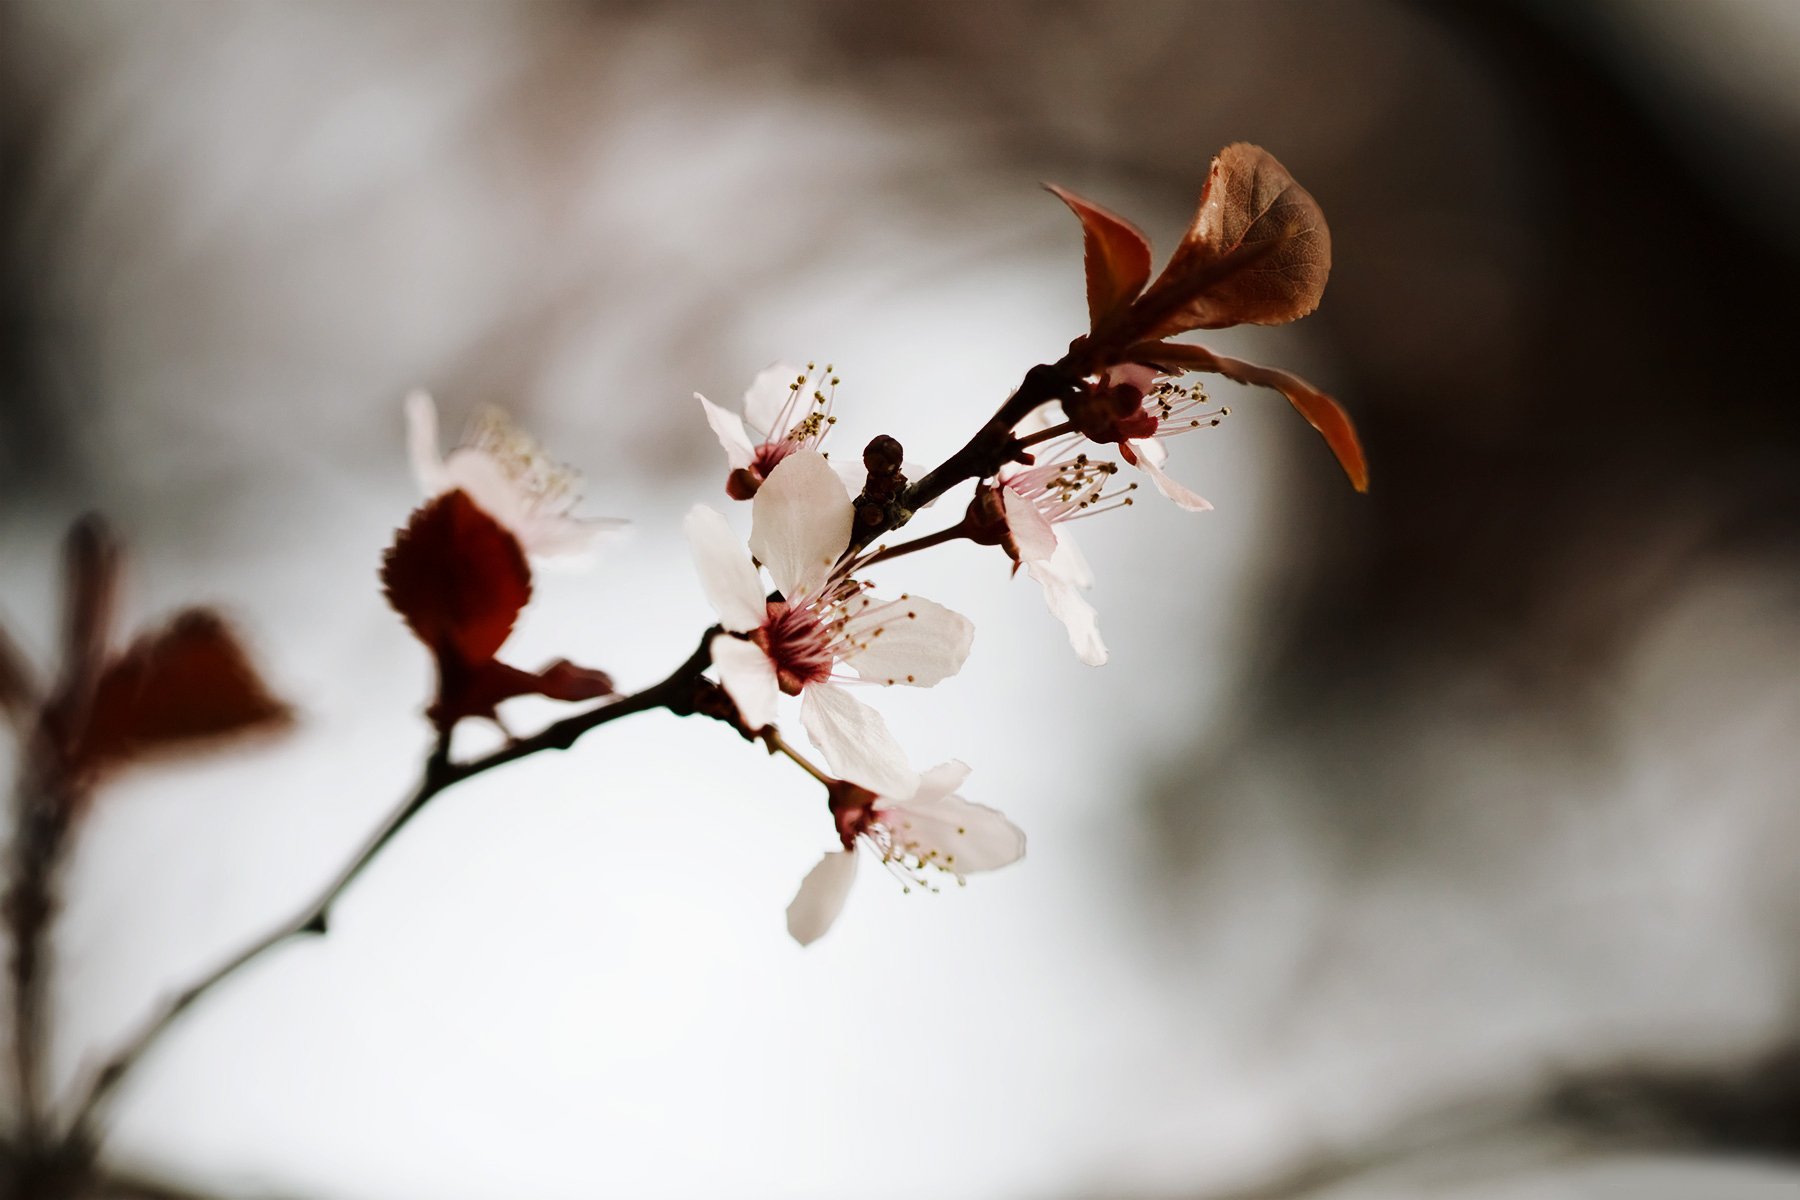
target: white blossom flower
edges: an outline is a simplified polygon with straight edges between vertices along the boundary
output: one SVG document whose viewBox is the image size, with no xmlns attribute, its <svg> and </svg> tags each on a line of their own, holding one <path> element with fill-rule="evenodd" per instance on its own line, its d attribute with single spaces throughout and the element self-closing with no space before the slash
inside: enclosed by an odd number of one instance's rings
<svg viewBox="0 0 1800 1200">
<path fill-rule="evenodd" d="M 1145 472 L 1161 493 L 1186 511 L 1209 511 L 1212 504 L 1165 473 L 1162 468 L 1169 455 L 1162 440 L 1198 429 L 1216 427 L 1229 412 L 1229 408 L 1207 409 L 1208 398 L 1198 384 L 1186 388 L 1166 380 L 1157 381 L 1155 369 L 1141 366 L 1125 366 L 1108 371 L 1106 384 L 1136 390 L 1142 398 L 1138 410 L 1119 424 L 1121 431 L 1130 433 L 1119 441 L 1122 458 Z"/>
<path fill-rule="evenodd" d="M 744 394 L 742 419 L 696 392 L 707 420 L 726 453 L 730 470 L 726 491 L 733 499 L 750 500 L 777 464 L 799 450 L 817 450 L 835 421 L 831 411 L 838 381 L 828 363 L 821 373 L 811 362 L 804 369 L 778 362 L 759 373 Z"/>
<path fill-rule="evenodd" d="M 626 521 L 608 518 L 576 518 L 570 512 L 580 500 L 581 474 L 546 457 L 539 445 L 497 408 L 485 407 L 475 414 L 461 443 L 446 456 L 440 455 L 437 411 L 429 394 L 416 390 L 406 398 L 409 450 L 418 484 L 428 497 L 459 489 L 517 538 L 522 548 L 534 558 L 581 562 L 590 558 L 597 540 L 626 526 Z"/>
<path fill-rule="evenodd" d="M 1084 665 L 1104 666 L 1109 655 L 1098 631 L 1097 613 L 1080 593 L 1094 585 L 1091 570 L 1065 525 L 1071 520 L 1131 505 L 1135 483 L 1108 492 L 1105 487 L 1119 468 L 1112 462 L 1094 460 L 1084 453 L 1031 468 L 1003 470 L 997 484 L 1012 551 L 1042 590 L 1047 609 L 1066 627 L 1071 646 Z"/>
<path fill-rule="evenodd" d="M 838 775 L 860 784 L 898 794 L 910 793 L 917 779 L 878 713 L 839 685 L 841 664 L 867 683 L 929 687 L 959 671 L 972 643 L 973 626 L 966 618 L 925 599 L 904 594 L 893 600 L 876 599 L 838 563 L 852 533 L 853 507 L 842 481 L 817 451 L 795 451 L 776 466 L 755 497 L 749 554 L 717 511 L 698 505 L 687 515 L 686 530 L 703 587 L 726 632 L 714 638 L 711 649 L 720 680 L 751 731 L 773 723 L 777 695 L 800 696 L 802 725 Z M 781 599 L 769 601 L 755 562 L 766 568 Z"/>
<path fill-rule="evenodd" d="M 968 766 L 953 760 L 919 774 L 916 785 L 901 798 L 842 783 L 832 788 L 831 805 L 842 849 L 827 853 L 803 880 L 786 912 L 788 931 L 802 945 L 810 944 L 828 930 L 842 910 L 856 872 L 858 843 L 865 845 L 889 868 L 910 884 L 932 887 L 925 870 L 932 867 L 962 881 L 969 874 L 996 869 L 1018 861 L 1025 853 L 1025 835 L 999 811 L 966 800 L 955 792 L 969 774 Z"/>
</svg>

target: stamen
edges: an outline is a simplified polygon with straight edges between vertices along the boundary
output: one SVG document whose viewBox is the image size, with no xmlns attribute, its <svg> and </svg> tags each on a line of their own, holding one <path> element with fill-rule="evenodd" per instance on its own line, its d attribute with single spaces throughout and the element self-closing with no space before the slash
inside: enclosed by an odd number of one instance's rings
<svg viewBox="0 0 1800 1200">
<path fill-rule="evenodd" d="M 490 406 L 485 406 L 473 413 L 462 445 L 486 453 L 498 464 L 511 482 L 527 494 L 537 509 L 552 514 L 566 513 L 579 502 L 582 476 L 577 470 L 549 459 L 535 440 L 517 427 L 503 410 Z"/>
</svg>

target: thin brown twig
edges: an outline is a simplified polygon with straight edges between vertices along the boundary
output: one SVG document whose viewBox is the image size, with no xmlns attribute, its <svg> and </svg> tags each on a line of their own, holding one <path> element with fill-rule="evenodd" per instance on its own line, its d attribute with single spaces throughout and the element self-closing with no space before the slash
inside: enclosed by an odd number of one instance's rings
<svg viewBox="0 0 1800 1200">
<path fill-rule="evenodd" d="M 440 736 L 419 785 L 309 906 L 235 953 L 203 978 L 172 996 L 95 1071 L 74 1112 L 67 1141 L 87 1148 L 94 1145 L 94 1120 L 121 1083 L 168 1028 L 205 995 L 270 950 L 297 936 L 326 933 L 331 907 L 377 855 L 435 795 L 464 780 L 541 751 L 568 748 L 586 732 L 617 719 L 661 707 L 685 716 L 694 712 L 697 686 L 711 662 L 710 643 L 718 628 L 709 629 L 692 656 L 659 684 L 558 722 L 479 759 L 460 764 L 450 761 L 448 733 Z M 902 494 L 893 518 L 855 534 L 844 556 L 850 559 L 875 538 L 900 526 L 917 510 L 963 481 L 990 475 L 1023 451 L 1012 430 L 1023 417 L 1077 385 L 1087 366 L 1073 352 L 1054 364 L 1040 364 L 1028 370 L 1020 386 L 962 448 Z M 763 735 L 772 750 L 782 751 L 828 787 L 834 781 L 784 742 L 772 727 Z M 872 556 L 867 562 L 893 557 L 962 535 L 956 528 Z"/>
<path fill-rule="evenodd" d="M 872 552 L 853 563 L 852 570 L 859 571 L 869 566 L 969 536 L 968 523 L 966 519 L 953 526 L 919 538 L 893 546 L 879 546 Z"/>
<path fill-rule="evenodd" d="M 486 756 L 463 763 L 450 761 L 448 732 L 441 734 L 427 761 L 419 786 L 384 822 L 322 892 L 296 914 L 253 940 L 197 981 L 173 995 L 97 1069 L 76 1108 L 70 1127 L 72 1140 L 92 1144 L 95 1118 L 118 1086 L 167 1029 L 206 994 L 269 951 L 291 939 L 328 930 L 330 912 L 342 894 L 431 799 L 453 785 L 539 751 L 566 749 L 585 733 L 624 716 L 666 707 L 682 716 L 693 712 L 692 695 L 701 676 L 710 664 L 710 641 L 717 628 L 708 630 L 694 654 L 664 680 L 644 690 L 555 723 L 531 737 L 514 742 Z"/>
<path fill-rule="evenodd" d="M 786 742 L 774 725 L 770 725 L 761 730 L 757 735 L 767 746 L 771 754 L 781 753 L 799 766 L 816 780 L 829 789 L 837 785 L 838 781 L 829 775 Z"/>
</svg>

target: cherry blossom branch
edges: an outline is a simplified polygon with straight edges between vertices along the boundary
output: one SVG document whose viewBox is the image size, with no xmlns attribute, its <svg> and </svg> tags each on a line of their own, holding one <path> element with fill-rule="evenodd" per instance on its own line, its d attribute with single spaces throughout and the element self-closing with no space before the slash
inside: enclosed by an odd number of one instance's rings
<svg viewBox="0 0 1800 1200">
<path fill-rule="evenodd" d="M 1018 439 L 1017 446 L 1022 449 L 1069 434 L 1075 431 L 1075 424 L 1071 421 L 1064 421 L 1030 435 Z"/>
<path fill-rule="evenodd" d="M 871 553 L 857 561 L 853 566 L 856 570 L 932 547 L 968 537 L 970 532 L 969 522 L 965 519 L 950 527 L 895 546 L 879 546 Z"/>
<path fill-rule="evenodd" d="M 49 929 L 57 909 L 58 878 L 65 855 L 70 812 L 75 801 L 50 778 L 42 763 L 28 767 L 15 805 L 15 831 L 12 851 L 11 884 L 6 893 L 5 914 L 12 947 L 9 968 L 13 1000 L 12 1035 L 16 1084 L 26 1142 L 35 1143 L 42 1132 L 44 1087 L 43 1054 L 49 1043 L 48 971 L 46 957 Z M 27 756 L 41 759 L 36 746 Z"/>
<path fill-rule="evenodd" d="M 1069 356 L 1054 364 L 1037 364 L 1027 372 L 1018 389 L 962 448 L 903 494 L 902 507 L 909 515 L 965 480 L 991 475 L 1015 455 L 1018 440 L 1011 433 L 1019 421 L 1039 407 L 1076 389 L 1081 377 L 1075 374 Z"/>
<path fill-rule="evenodd" d="M 714 687 L 701 678 L 711 663 L 710 642 L 718 628 L 709 629 L 692 655 L 665 679 L 649 688 L 555 723 L 531 737 L 515 741 L 481 758 L 462 763 L 451 761 L 449 732 L 440 733 L 416 789 L 382 824 L 314 900 L 290 918 L 255 939 L 196 982 L 169 998 L 97 1071 L 74 1113 L 70 1139 L 91 1144 L 94 1119 L 119 1085 L 168 1028 L 207 993 L 274 948 L 296 937 L 328 932 L 330 913 L 342 894 L 432 798 L 460 782 L 541 751 L 567 749 L 590 730 L 637 713 L 663 708 L 682 716 L 700 713 L 735 723 L 735 712 L 709 705 Z"/>
<path fill-rule="evenodd" d="M 881 535 L 905 524 L 917 511 L 962 482 L 995 474 L 1005 462 L 1014 461 L 1022 452 L 1021 442 L 1012 432 L 1020 421 L 1041 406 L 1077 391 L 1087 370 L 1086 357 L 1072 352 L 1053 364 L 1037 364 L 1028 371 L 1017 389 L 965 445 L 919 481 L 908 486 L 891 507 L 885 519 L 855 529 L 845 557 L 854 556 Z"/>
</svg>

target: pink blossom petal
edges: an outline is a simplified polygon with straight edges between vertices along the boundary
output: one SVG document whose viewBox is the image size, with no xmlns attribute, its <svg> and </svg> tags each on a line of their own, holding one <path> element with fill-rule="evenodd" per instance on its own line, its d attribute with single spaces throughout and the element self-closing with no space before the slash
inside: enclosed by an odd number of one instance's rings
<svg viewBox="0 0 1800 1200">
<path fill-rule="evenodd" d="M 525 542 L 521 531 L 532 515 L 531 497 L 513 478 L 501 463 L 486 451 L 460 446 L 451 452 L 444 461 L 444 471 L 449 488 L 460 488 L 483 510 Z M 526 545 L 526 551 L 531 552 L 533 547 Z"/>
<path fill-rule="evenodd" d="M 863 679 L 885 685 L 898 684 L 929 687 L 958 672 L 968 657 L 974 634 L 973 624 L 964 616 L 921 597 L 910 596 L 892 601 L 875 601 L 852 617 L 844 629 L 849 645 L 841 659 Z"/>
<path fill-rule="evenodd" d="M 791 936 L 802 946 L 808 945 L 827 932 L 842 911 L 856 874 L 857 858 L 855 851 L 842 850 L 828 853 L 808 872 L 786 911 L 787 927 Z"/>
<path fill-rule="evenodd" d="M 428 499 L 452 489 L 440 450 L 438 418 L 434 402 L 427 392 L 415 389 L 405 398 L 405 412 L 407 424 L 409 457 L 419 488 Z"/>
<path fill-rule="evenodd" d="M 1082 589 L 1091 588 L 1094 583 L 1094 576 L 1087 559 L 1065 526 L 1058 530 L 1058 543 L 1056 551 L 1045 565 L 1063 579 Z"/>
<path fill-rule="evenodd" d="M 853 498 L 860 495 L 867 482 L 867 470 L 859 456 L 853 455 L 833 458 L 821 452 L 843 484 L 848 495 Z"/>
<path fill-rule="evenodd" d="M 743 395 L 744 418 L 768 440 L 779 441 L 786 437 L 792 427 L 810 408 L 810 396 L 804 396 L 795 401 L 794 382 L 809 375 L 804 368 L 778 361 L 757 374 Z"/>
<path fill-rule="evenodd" d="M 1167 462 L 1168 452 L 1162 441 L 1154 439 L 1134 440 L 1128 443 L 1134 454 L 1141 460 L 1148 461 L 1160 466 Z"/>
<path fill-rule="evenodd" d="M 490 410 L 482 427 L 484 437 L 496 440 L 506 449 L 535 462 L 523 470 L 499 459 L 488 445 L 461 445 L 446 456 L 438 455 L 438 416 L 430 396 L 417 390 L 406 399 L 409 457 L 422 490 L 429 497 L 460 487 L 486 513 L 508 529 L 534 559 L 561 560 L 559 566 L 589 560 L 597 540 L 628 525 L 628 521 L 606 518 L 577 518 L 568 514 L 578 498 L 572 487 L 573 473 L 559 467 L 555 472 L 567 479 L 558 489 L 545 488 L 541 451 L 498 410 Z"/>
<path fill-rule="evenodd" d="M 897 805 L 883 813 L 883 820 L 897 845 L 927 861 L 959 876 L 996 869 L 1018 861 L 1025 854 L 1026 840 L 1022 831 L 997 810 L 968 801 L 955 794 L 934 799 Z"/>
<path fill-rule="evenodd" d="M 753 445 L 741 419 L 736 415 L 712 403 L 699 393 L 695 393 L 695 398 L 700 401 L 705 416 L 712 430 L 719 440 L 727 456 L 729 468 L 736 469 L 750 467 L 756 454 Z"/>
<path fill-rule="evenodd" d="M 1056 532 L 1051 522 L 1039 511 L 1038 507 L 1004 482 L 999 489 L 1006 522 L 1021 561 L 1028 563 L 1046 560 L 1054 553 L 1057 543 Z"/>
<path fill-rule="evenodd" d="M 958 789 L 971 773 L 971 768 L 959 760 L 949 760 L 920 773 L 919 787 L 912 796 L 902 803 L 908 805 L 929 803 L 950 795 Z"/>
<path fill-rule="evenodd" d="M 767 569 L 781 595 L 791 600 L 815 594 L 823 585 L 849 541 L 854 508 L 842 482 L 824 458 L 815 451 L 798 451 L 786 457 L 772 470 L 754 498 L 750 550 Z"/>
<path fill-rule="evenodd" d="M 736 706 L 747 728 L 754 733 L 774 722 L 779 691 L 774 666 L 761 649 L 754 644 L 725 634 L 717 634 L 710 645 L 714 665 L 718 671 L 721 684 Z"/>
<path fill-rule="evenodd" d="M 537 512 L 522 518 L 514 530 L 524 549 L 535 559 L 544 560 L 544 566 L 563 566 L 580 565 L 591 561 L 596 545 L 628 527 L 629 521 L 612 518 L 577 518 L 572 516 Z"/>
<path fill-rule="evenodd" d="M 1138 465 L 1152 479 L 1159 491 L 1183 509 L 1189 511 L 1210 511 L 1213 506 L 1206 500 L 1167 475 L 1143 448 L 1149 443 L 1133 440 L 1130 444 L 1139 459 Z"/>
<path fill-rule="evenodd" d="M 696 505 L 684 520 L 684 528 L 704 592 L 725 628 L 734 632 L 745 633 L 760 627 L 765 621 L 767 608 L 761 580 L 746 550 L 722 515 L 707 507 Z"/>
<path fill-rule="evenodd" d="M 1080 661 L 1089 666 L 1102 666 L 1108 661 L 1108 653 L 1099 633 L 1096 610 L 1080 595 L 1078 586 L 1054 568 L 1054 558 L 1051 564 L 1027 563 L 1027 572 L 1040 585 L 1047 608 L 1066 627 L 1070 644 Z"/>
<path fill-rule="evenodd" d="M 850 695 L 846 689 L 825 682 L 805 687 L 802 694 L 802 722 L 812 743 L 822 752 L 835 775 L 884 795 L 909 796 L 916 791 L 919 779 L 878 712 Z"/>
</svg>

